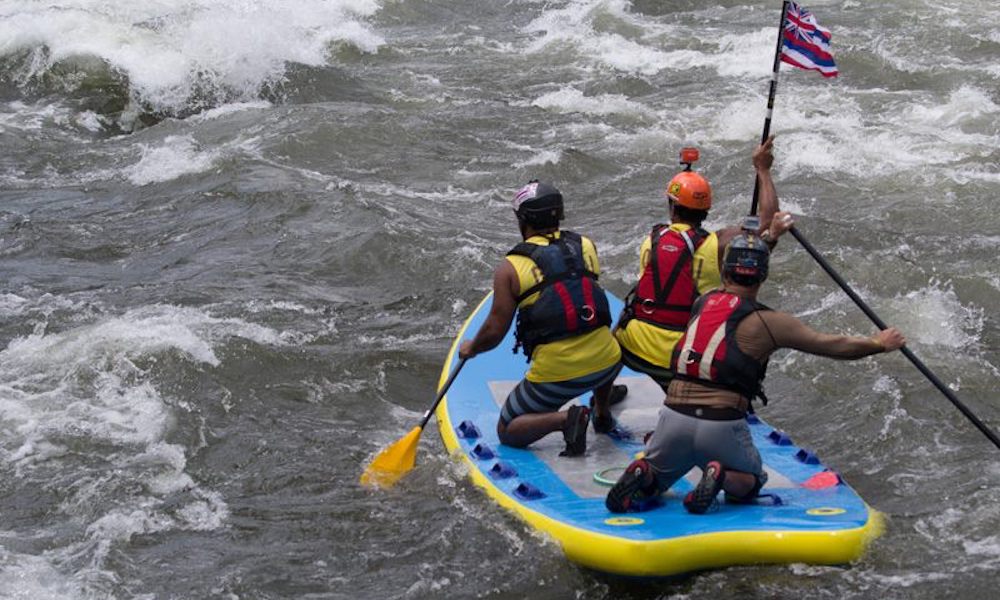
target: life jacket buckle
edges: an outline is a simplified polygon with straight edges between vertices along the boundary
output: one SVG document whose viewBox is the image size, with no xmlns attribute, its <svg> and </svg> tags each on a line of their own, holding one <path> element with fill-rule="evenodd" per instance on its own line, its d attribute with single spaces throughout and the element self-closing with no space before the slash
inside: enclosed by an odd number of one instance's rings
<svg viewBox="0 0 1000 600">
<path fill-rule="evenodd" d="M 642 311 L 646 314 L 649 315 L 653 314 L 654 310 L 654 300 L 646 298 L 641 300 L 640 303 Z"/>
<path fill-rule="evenodd" d="M 685 364 L 689 365 L 701 362 L 704 354 L 691 350 L 687 350 L 685 356 Z"/>
<path fill-rule="evenodd" d="M 596 312 L 593 306 L 587 305 L 583 305 L 580 309 L 579 314 L 583 321 L 589 323 L 594 320 L 596 316 Z"/>
</svg>

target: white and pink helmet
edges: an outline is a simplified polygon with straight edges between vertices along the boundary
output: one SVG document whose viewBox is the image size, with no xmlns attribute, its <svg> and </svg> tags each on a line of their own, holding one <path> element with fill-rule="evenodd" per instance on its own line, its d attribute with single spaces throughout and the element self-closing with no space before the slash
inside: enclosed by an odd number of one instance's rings
<svg viewBox="0 0 1000 600">
<path fill-rule="evenodd" d="M 555 226 L 563 217 L 563 198 L 559 190 L 550 184 L 536 180 L 532 180 L 519 190 L 512 200 L 512 206 L 518 219 L 534 226 Z"/>
</svg>

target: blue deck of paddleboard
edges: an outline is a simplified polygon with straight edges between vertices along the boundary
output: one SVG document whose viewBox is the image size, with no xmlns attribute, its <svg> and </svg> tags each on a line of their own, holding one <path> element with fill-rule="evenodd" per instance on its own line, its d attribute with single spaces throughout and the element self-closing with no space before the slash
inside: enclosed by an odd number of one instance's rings
<svg viewBox="0 0 1000 600">
<path fill-rule="evenodd" d="M 868 522 L 870 509 L 850 487 L 844 483 L 818 490 L 804 488 L 800 484 L 827 469 L 814 455 L 796 446 L 789 437 L 763 422 L 751 423 L 751 432 L 769 473 L 769 482 L 761 493 L 777 495 L 780 505 L 768 500 L 753 506 L 720 503 L 718 510 L 705 515 L 691 515 L 683 509 L 680 499 L 700 475 L 697 469 L 676 484 L 657 507 L 641 513 L 642 524 L 623 528 L 603 505 L 608 486 L 595 481 L 593 474 L 625 465 L 642 449 L 641 436 L 654 427 L 664 394 L 648 377 L 624 368 L 618 380 L 631 388 L 626 400 L 612 409 L 623 429 L 633 432 L 632 439 L 617 439 L 589 431 L 588 450 L 584 457 L 558 457 L 565 444 L 560 433 L 553 433 L 523 450 L 500 445 L 495 431 L 500 407 L 508 390 L 520 380 L 528 367 L 522 354 L 513 355 L 513 333 L 509 333 L 502 345 L 467 362 L 448 393 L 443 408 L 456 432 L 460 451 L 465 452 L 474 468 L 482 471 L 510 499 L 550 518 L 584 530 L 636 540 L 653 540 L 719 532 L 760 531 L 835 531 L 861 528 Z M 489 312 L 490 302 L 488 298 L 470 319 L 462 335 L 471 339 Z M 621 310 L 621 301 L 609 295 L 614 315 Z M 456 351 L 449 357 L 449 370 L 458 362 Z M 606 474 L 613 481 L 621 471 L 615 468 Z M 575 402 L 586 403 L 588 398 L 580 397 Z"/>
</svg>

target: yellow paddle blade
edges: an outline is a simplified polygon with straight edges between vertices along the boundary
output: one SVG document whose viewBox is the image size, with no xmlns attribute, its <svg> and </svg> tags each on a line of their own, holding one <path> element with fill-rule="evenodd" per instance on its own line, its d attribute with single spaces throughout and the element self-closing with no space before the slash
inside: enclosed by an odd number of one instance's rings
<svg viewBox="0 0 1000 600">
<path fill-rule="evenodd" d="M 384 488 L 391 487 L 403 476 L 414 467 L 419 438 L 423 428 L 416 426 L 408 434 L 378 454 L 367 467 L 361 476 L 360 481 L 362 485 Z"/>
</svg>

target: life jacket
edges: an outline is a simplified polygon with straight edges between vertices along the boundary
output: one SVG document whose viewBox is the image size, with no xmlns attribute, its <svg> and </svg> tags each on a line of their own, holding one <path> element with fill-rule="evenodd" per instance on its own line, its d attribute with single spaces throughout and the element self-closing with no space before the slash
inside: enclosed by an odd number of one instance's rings
<svg viewBox="0 0 1000 600">
<path fill-rule="evenodd" d="M 682 232 L 661 224 L 655 226 L 651 233 L 650 257 L 641 277 L 626 299 L 625 321 L 635 318 L 656 326 L 676 331 L 683 331 L 689 320 L 692 306 L 698 295 L 697 282 L 693 267 L 695 253 L 710 234 L 702 228 L 692 228 Z"/>
<path fill-rule="evenodd" d="M 517 298 L 518 310 L 516 325 L 514 353 L 521 347 L 529 362 L 535 346 L 583 334 L 603 326 L 611 326 L 610 308 L 604 291 L 597 283 L 598 275 L 587 268 L 584 261 L 581 235 L 564 230 L 558 238 L 549 238 L 549 245 L 521 242 L 506 254 L 525 256 L 535 263 L 542 275 L 542 281 L 521 293 Z M 522 301 L 539 291 L 537 300 L 528 306 L 521 306 Z"/>
<path fill-rule="evenodd" d="M 753 300 L 720 290 L 715 290 L 707 293 L 698 299 L 693 308 L 691 320 L 685 332 L 674 348 L 671 360 L 671 366 L 676 378 L 734 391 L 751 400 L 758 396 L 762 397 L 761 385 L 766 373 L 767 363 L 762 363 L 741 351 L 735 341 L 734 333 L 738 325 L 743 319 L 757 311 L 771 309 Z"/>
</svg>

